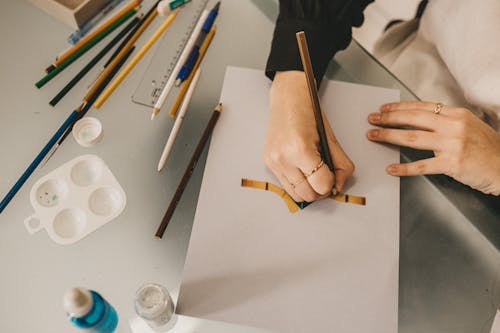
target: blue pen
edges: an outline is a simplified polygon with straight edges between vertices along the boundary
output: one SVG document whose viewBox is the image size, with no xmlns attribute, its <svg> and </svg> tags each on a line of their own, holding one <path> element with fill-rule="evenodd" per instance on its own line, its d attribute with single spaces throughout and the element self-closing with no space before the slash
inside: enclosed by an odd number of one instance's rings
<svg viewBox="0 0 500 333">
<path fill-rule="evenodd" d="M 186 61 L 180 70 L 176 78 L 175 85 L 178 86 L 187 79 L 191 72 L 199 56 L 199 51 L 215 20 L 218 14 L 219 9 L 220 5 L 220 0 L 209 13 L 207 18 L 204 23 L 195 44 L 188 57 Z"/>
</svg>

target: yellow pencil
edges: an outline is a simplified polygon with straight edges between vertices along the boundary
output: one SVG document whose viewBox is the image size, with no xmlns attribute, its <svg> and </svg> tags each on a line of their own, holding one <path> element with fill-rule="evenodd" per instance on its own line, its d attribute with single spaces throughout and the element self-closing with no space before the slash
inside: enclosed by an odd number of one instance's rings
<svg viewBox="0 0 500 333">
<path fill-rule="evenodd" d="M 115 57 L 111 63 L 104 69 L 87 93 L 83 100 L 84 102 L 88 102 L 90 98 L 101 84 L 106 78 L 113 69 L 128 52 L 133 45 L 157 15 L 157 10 L 153 10 L 145 19 L 138 29 L 121 50 Z"/>
<path fill-rule="evenodd" d="M 169 112 L 169 116 L 173 118 L 176 114 L 180 105 L 181 104 L 195 74 L 214 36 L 216 31 L 216 25 L 213 25 L 212 29 L 211 29 L 201 47 L 199 56 L 188 78 L 184 81 L 174 102 Z"/>
<path fill-rule="evenodd" d="M 165 21 L 157 30 L 141 49 L 127 65 L 112 82 L 104 91 L 99 97 L 93 105 L 95 108 L 99 108 L 107 99 L 128 74 L 141 59 L 144 55 L 150 48 L 160 37 L 171 24 L 175 19 L 180 9 L 177 9 L 169 15 Z"/>
<path fill-rule="evenodd" d="M 72 47 L 56 58 L 51 67 L 56 67 L 82 47 L 86 44 L 92 39 L 110 26 L 129 11 L 134 8 L 138 7 L 143 0 L 134 0 L 126 6 L 121 10 L 100 26 L 95 29 Z"/>
</svg>

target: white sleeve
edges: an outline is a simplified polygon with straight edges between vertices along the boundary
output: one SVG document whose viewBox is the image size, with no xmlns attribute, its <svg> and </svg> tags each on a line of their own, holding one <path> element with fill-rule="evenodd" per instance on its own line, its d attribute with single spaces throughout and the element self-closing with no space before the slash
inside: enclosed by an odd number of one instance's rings
<svg viewBox="0 0 500 333">
<path fill-rule="evenodd" d="M 440 55 L 462 90 L 467 101 L 500 115 L 500 0 L 430 0 L 422 18 L 420 29 L 424 38 L 435 45 Z"/>
</svg>

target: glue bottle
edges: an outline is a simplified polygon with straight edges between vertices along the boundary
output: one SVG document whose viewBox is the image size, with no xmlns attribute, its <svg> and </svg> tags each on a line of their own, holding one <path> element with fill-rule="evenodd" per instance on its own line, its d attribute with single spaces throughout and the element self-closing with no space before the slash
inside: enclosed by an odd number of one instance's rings
<svg viewBox="0 0 500 333">
<path fill-rule="evenodd" d="M 98 293 L 92 290 L 88 290 L 84 288 L 75 288 L 68 290 L 64 296 L 63 304 L 69 320 L 76 326 L 86 331 L 89 331 L 95 333 L 111 333 L 115 331 L 118 321 L 118 317 L 114 308 Z"/>
</svg>

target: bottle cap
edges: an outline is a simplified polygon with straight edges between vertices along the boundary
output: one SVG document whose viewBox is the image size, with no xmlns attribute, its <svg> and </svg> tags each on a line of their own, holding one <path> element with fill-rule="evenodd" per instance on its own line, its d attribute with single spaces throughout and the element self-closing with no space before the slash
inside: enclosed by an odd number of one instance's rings
<svg viewBox="0 0 500 333">
<path fill-rule="evenodd" d="M 142 318 L 152 327 L 160 327 L 168 323 L 171 319 L 174 313 L 174 309 L 173 302 L 166 288 L 160 285 L 152 283 L 147 283 L 139 288 L 136 293 L 135 300 L 135 309 L 137 314 Z"/>
<path fill-rule="evenodd" d="M 96 118 L 92 117 L 83 117 L 74 124 L 72 132 L 75 139 L 81 146 L 88 147 L 94 146 L 96 144 L 101 141 L 103 134 L 102 125 L 100 121 Z"/>
<path fill-rule="evenodd" d="M 169 1 L 165 0 L 163 0 L 159 2 L 157 6 L 157 11 L 160 16 L 168 16 L 171 12 L 170 6 L 169 5 Z"/>
<path fill-rule="evenodd" d="M 72 288 L 66 292 L 64 296 L 63 305 L 65 310 L 70 316 L 77 317 L 83 317 L 91 310 L 93 301 L 92 300 L 92 296 L 89 290 L 82 288 Z"/>
</svg>

